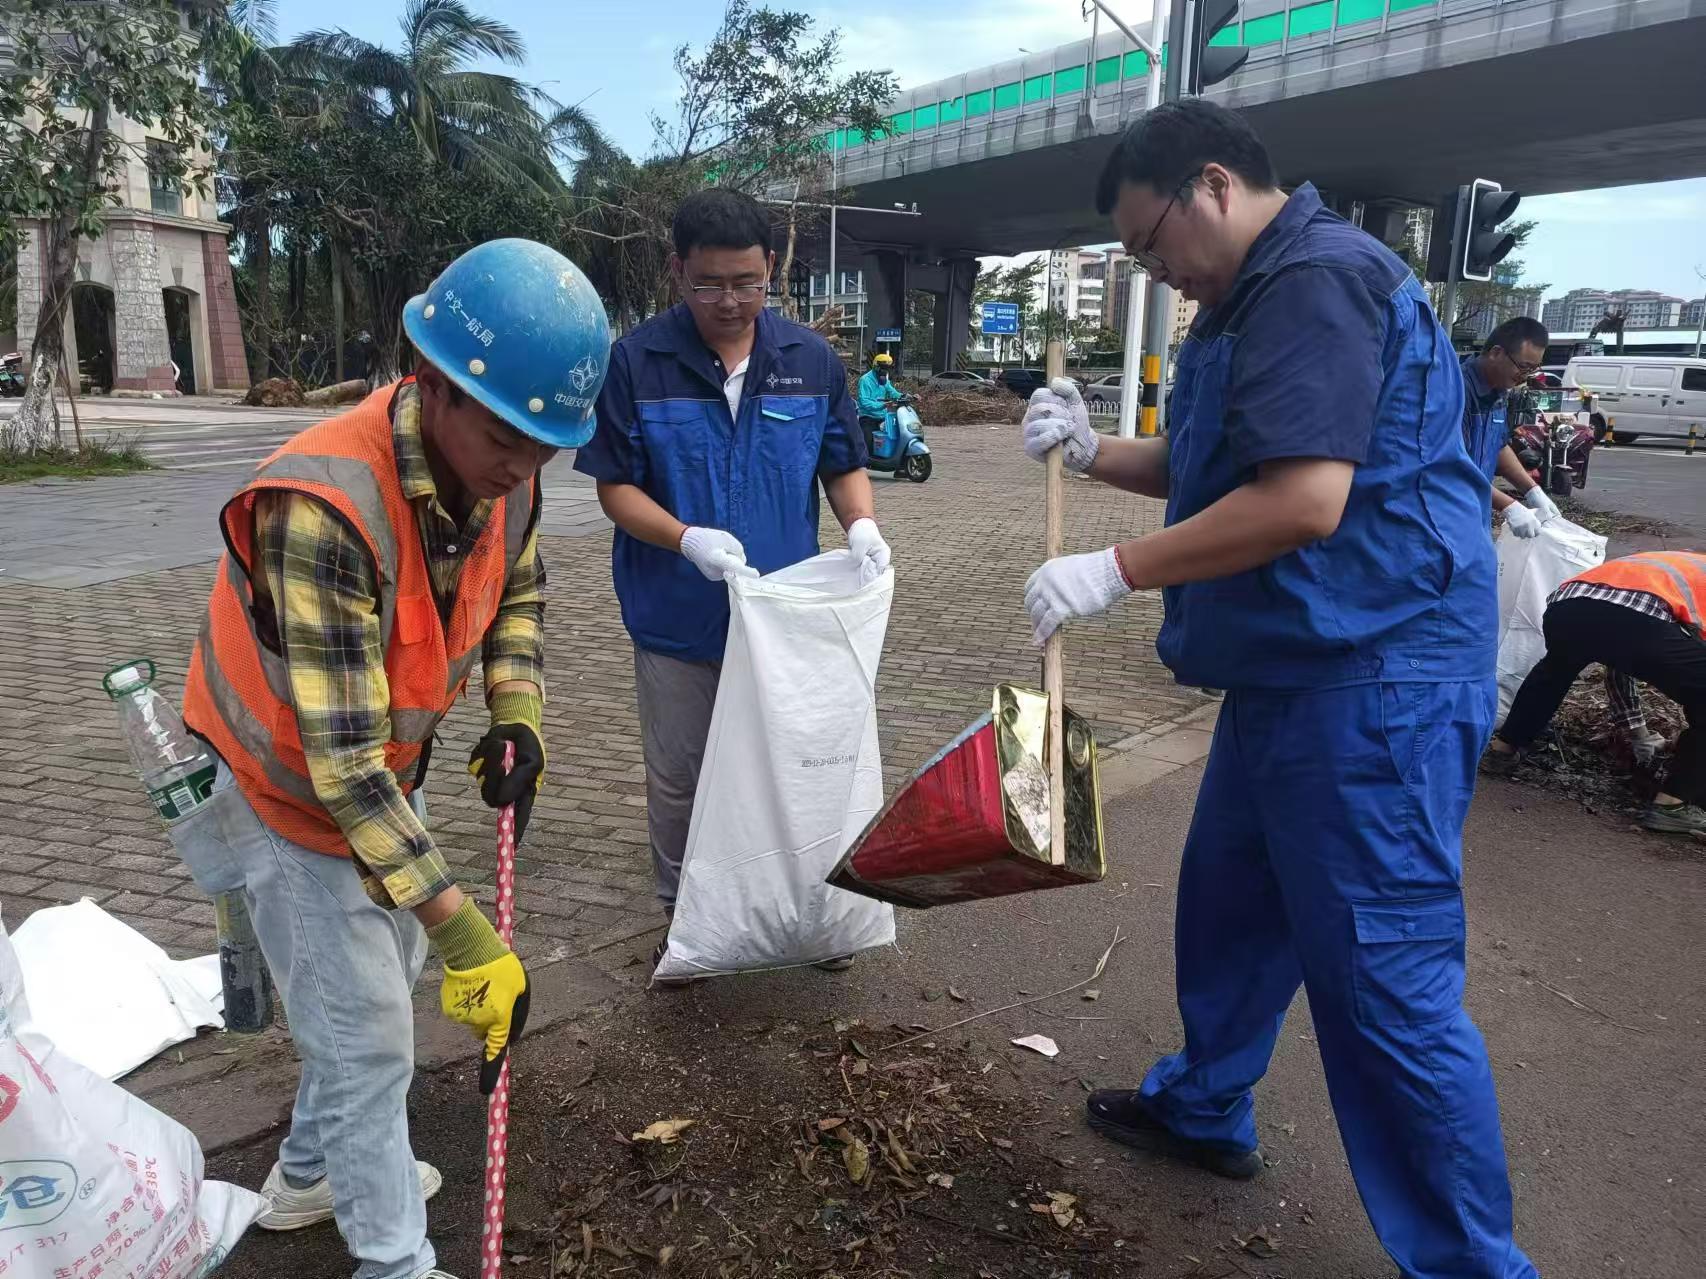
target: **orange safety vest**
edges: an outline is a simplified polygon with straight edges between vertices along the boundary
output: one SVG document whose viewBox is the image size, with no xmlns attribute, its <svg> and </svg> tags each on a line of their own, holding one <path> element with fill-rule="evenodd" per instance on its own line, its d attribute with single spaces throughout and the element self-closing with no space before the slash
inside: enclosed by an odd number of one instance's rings
<svg viewBox="0 0 1706 1279">
<path fill-rule="evenodd" d="M 1655 551 L 1638 553 L 1608 561 L 1571 579 L 1649 593 L 1662 599 L 1669 605 L 1677 621 L 1700 633 L 1706 620 L 1700 601 L 1706 601 L 1706 555 L 1677 551 Z"/>
<path fill-rule="evenodd" d="M 227 550 L 221 559 L 204 624 L 194 650 L 185 693 L 185 722 L 223 757 L 237 785 L 267 827 L 297 844 L 330 855 L 350 856 L 349 842 L 315 793 L 304 755 L 285 660 L 258 632 L 253 585 L 253 507 L 261 490 L 289 490 L 315 497 L 337 512 L 362 539 L 377 570 L 385 673 L 389 683 L 391 735 L 384 756 L 405 794 L 414 788 L 424 746 L 463 689 L 534 520 L 535 491 L 531 482 L 497 500 L 491 518 L 466 556 L 455 599 L 440 613 L 414 509 L 401 491 L 389 408 L 397 386 L 378 388 L 350 412 L 308 428 L 278 449 L 220 512 Z"/>
</svg>

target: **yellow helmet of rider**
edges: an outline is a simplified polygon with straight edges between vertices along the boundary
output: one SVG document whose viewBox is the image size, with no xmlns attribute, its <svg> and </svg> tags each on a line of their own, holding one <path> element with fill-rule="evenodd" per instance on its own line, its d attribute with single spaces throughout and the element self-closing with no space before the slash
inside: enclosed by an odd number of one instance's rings
<svg viewBox="0 0 1706 1279">
<path fill-rule="evenodd" d="M 892 366 L 893 362 L 892 356 L 885 352 L 877 354 L 873 360 L 873 364 L 881 366 Z"/>
</svg>

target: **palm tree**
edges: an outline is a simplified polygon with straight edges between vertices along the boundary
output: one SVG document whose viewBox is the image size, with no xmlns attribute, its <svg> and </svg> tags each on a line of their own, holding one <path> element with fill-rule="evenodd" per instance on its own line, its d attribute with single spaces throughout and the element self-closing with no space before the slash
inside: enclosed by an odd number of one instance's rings
<svg viewBox="0 0 1706 1279">
<path fill-rule="evenodd" d="M 473 12 L 462 0 L 408 0 L 400 21 L 404 44 L 397 51 L 335 29 L 308 32 L 294 40 L 283 63 L 291 71 L 311 74 L 327 86 L 342 86 L 350 95 L 350 108 L 405 121 L 424 154 L 456 170 L 485 172 L 496 180 L 526 182 L 546 191 L 560 191 L 562 184 L 551 158 L 546 112 L 559 110 L 549 98 L 515 77 L 471 68 L 482 57 L 517 66 L 526 60 L 526 43 L 511 26 Z"/>
</svg>

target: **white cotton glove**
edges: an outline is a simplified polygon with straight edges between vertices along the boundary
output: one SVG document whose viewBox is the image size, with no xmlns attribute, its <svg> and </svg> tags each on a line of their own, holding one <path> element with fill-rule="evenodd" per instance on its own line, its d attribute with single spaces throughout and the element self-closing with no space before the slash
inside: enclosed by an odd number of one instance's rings
<svg viewBox="0 0 1706 1279">
<path fill-rule="evenodd" d="M 1033 628 L 1035 643 L 1040 646 L 1068 619 L 1101 614 L 1133 592 L 1118 562 L 1116 549 L 1110 548 L 1099 552 L 1058 557 L 1048 561 L 1033 573 L 1027 584 L 1025 602 Z"/>
<path fill-rule="evenodd" d="M 1521 503 L 1536 514 L 1540 523 L 1544 523 L 1560 516 L 1560 509 L 1540 485 L 1534 485 L 1521 496 Z"/>
<path fill-rule="evenodd" d="M 882 537 L 874 519 L 867 517 L 858 518 L 846 531 L 848 549 L 859 561 L 861 586 L 868 585 L 889 569 L 892 556 L 890 547 Z"/>
<path fill-rule="evenodd" d="M 1643 766 L 1652 765 L 1661 749 L 1667 745 L 1665 737 L 1649 728 L 1644 728 L 1630 734 L 1632 750 L 1636 761 Z"/>
<path fill-rule="evenodd" d="M 686 528 L 681 541 L 681 553 L 692 562 L 707 579 L 717 582 L 729 577 L 759 577 L 757 570 L 747 565 L 744 548 L 738 539 L 724 531 L 694 526 Z"/>
<path fill-rule="evenodd" d="M 1515 536 L 1525 539 L 1537 537 L 1541 529 L 1542 517 L 1515 503 L 1504 508 L 1503 515 L 1506 526 Z"/>
<path fill-rule="evenodd" d="M 1035 461 L 1044 461 L 1049 450 L 1058 445 L 1063 446 L 1063 462 L 1066 469 L 1081 474 L 1089 471 L 1097 455 L 1100 439 L 1089 423 L 1088 413 L 1076 383 L 1067 378 L 1056 378 L 1045 388 L 1040 388 L 1033 393 L 1022 422 L 1025 452 Z"/>
</svg>

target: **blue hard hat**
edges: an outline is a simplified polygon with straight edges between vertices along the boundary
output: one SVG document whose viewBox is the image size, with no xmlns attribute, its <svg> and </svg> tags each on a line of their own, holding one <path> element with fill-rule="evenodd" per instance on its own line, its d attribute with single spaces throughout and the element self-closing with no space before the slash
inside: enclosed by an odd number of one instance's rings
<svg viewBox="0 0 1706 1279">
<path fill-rule="evenodd" d="M 607 370 L 611 338 L 602 300 L 584 274 L 566 257 L 545 245 L 508 237 L 478 245 L 455 259 L 422 294 L 411 299 L 404 308 L 403 327 L 421 355 L 482 405 L 526 436 L 555 447 L 579 447 L 592 437 L 596 426 L 595 404 Z"/>
</svg>

